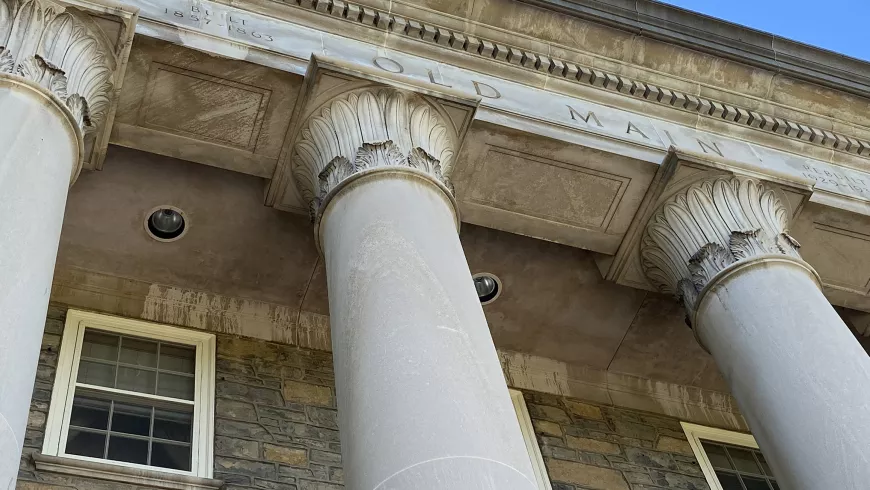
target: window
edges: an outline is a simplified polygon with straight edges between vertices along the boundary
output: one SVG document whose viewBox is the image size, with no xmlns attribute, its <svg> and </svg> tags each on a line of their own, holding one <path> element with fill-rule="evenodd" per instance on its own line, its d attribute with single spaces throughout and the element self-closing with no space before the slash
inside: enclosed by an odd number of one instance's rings
<svg viewBox="0 0 870 490">
<path fill-rule="evenodd" d="M 682 423 L 686 435 L 704 474 L 712 490 L 780 490 L 769 467 L 754 438 L 748 434 L 728 431 L 686 423 Z"/>
<path fill-rule="evenodd" d="M 509 389 L 525 444 L 531 461 L 537 484 L 539 490 L 550 490 L 551 486 L 548 475 L 537 441 L 532 423 L 521 391 Z"/>
<path fill-rule="evenodd" d="M 67 316 L 50 407 L 43 450 L 43 454 L 212 478 L 214 374 L 214 336 L 210 334 L 115 317 L 70 310 Z"/>
</svg>

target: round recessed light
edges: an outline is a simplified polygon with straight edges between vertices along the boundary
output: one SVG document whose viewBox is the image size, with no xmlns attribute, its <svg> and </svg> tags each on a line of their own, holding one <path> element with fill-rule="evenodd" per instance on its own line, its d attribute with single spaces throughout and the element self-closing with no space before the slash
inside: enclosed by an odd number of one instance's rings
<svg viewBox="0 0 870 490">
<path fill-rule="evenodd" d="M 146 216 L 145 221 L 145 228 L 149 235 L 156 240 L 164 242 L 174 241 L 182 237 L 186 232 L 189 227 L 184 214 L 180 209 L 172 206 L 158 206 L 150 211 Z"/>
<path fill-rule="evenodd" d="M 488 273 L 478 273 L 473 276 L 474 285 L 479 299 L 482 305 L 486 305 L 495 301 L 501 293 L 502 289 L 501 281 L 494 274 Z"/>
</svg>

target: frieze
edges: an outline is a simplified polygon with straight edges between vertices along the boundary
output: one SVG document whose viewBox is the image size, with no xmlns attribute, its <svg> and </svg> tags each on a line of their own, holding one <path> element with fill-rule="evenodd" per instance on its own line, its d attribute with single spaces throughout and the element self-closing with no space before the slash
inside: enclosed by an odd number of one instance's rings
<svg viewBox="0 0 870 490">
<path fill-rule="evenodd" d="M 182 28 L 177 38 L 167 38 L 182 43 L 191 37 L 184 31 L 200 32 L 233 42 L 233 49 L 239 45 L 251 46 L 307 61 L 313 54 L 329 56 L 439 86 L 449 87 L 479 96 L 482 100 L 478 118 L 500 124 L 506 124 L 505 116 L 527 120 L 535 120 L 613 141 L 629 142 L 618 150 L 636 148 L 644 151 L 626 154 L 653 161 L 659 161 L 661 154 L 671 147 L 708 154 L 715 157 L 739 161 L 758 168 L 816 180 L 816 189 L 861 200 L 870 200 L 870 176 L 857 170 L 619 109 L 427 59 L 236 8 L 207 1 L 131 0 L 141 8 L 141 17 Z M 412 37 L 569 79 L 607 90 L 774 133 L 857 155 L 870 157 L 870 143 L 690 95 L 523 51 L 371 9 L 333 0 L 306 3 L 301 6 Z M 306 63 L 288 64 L 277 67 L 304 75 Z M 151 27 L 144 26 L 139 30 L 148 35 L 158 35 Z M 601 143 L 597 148 L 610 150 L 617 147 L 611 143 Z M 243 50 L 237 53 L 240 58 L 257 57 Z M 597 140 L 585 138 L 583 143 L 595 147 Z M 203 41 L 190 40 L 199 49 L 204 49 Z M 521 129 L 532 130 L 527 124 L 513 122 Z M 650 154 L 649 148 L 662 153 Z"/>
<path fill-rule="evenodd" d="M 463 51 L 470 54 L 532 70 L 570 81 L 624 94 L 651 102 L 753 128 L 861 156 L 870 158 L 870 142 L 846 135 L 699 96 L 610 73 L 565 60 L 506 45 L 456 31 L 340 0 L 295 0 L 293 4 L 327 15 L 338 17 L 393 33 Z M 191 5 L 189 12 L 168 7 L 164 8 L 164 14 L 196 21 L 201 17 L 206 25 L 213 23 L 220 27 L 226 27 L 232 32 L 268 42 L 274 41 L 274 36 L 246 28 L 247 19 L 239 14 L 226 15 L 224 24 L 213 16 L 214 9 L 205 6 L 207 1 Z M 206 15 L 211 9 L 212 15 Z"/>
</svg>

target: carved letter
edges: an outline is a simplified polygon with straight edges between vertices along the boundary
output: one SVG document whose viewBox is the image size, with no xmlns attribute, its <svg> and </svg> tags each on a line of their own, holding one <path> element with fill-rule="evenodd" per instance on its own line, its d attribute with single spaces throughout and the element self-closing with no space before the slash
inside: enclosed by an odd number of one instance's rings
<svg viewBox="0 0 870 490">
<path fill-rule="evenodd" d="M 479 82 L 472 80 L 476 91 L 478 95 L 488 98 L 497 99 L 501 98 L 500 92 L 495 88 L 485 83 Z M 488 89 L 483 92 L 481 90 L 481 87 Z"/>
<path fill-rule="evenodd" d="M 578 118 L 582 120 L 588 124 L 590 118 L 594 120 L 598 127 L 603 127 L 603 126 L 597 117 L 594 112 L 589 111 L 585 117 L 583 116 L 569 105 L 567 105 L 569 112 L 571 116 L 571 119 L 576 121 Z"/>
<path fill-rule="evenodd" d="M 631 122 L 630 123 L 629 121 L 628 126 L 626 133 L 628 134 L 632 134 L 630 133 L 635 132 L 639 134 L 645 139 L 649 139 L 644 133 Z"/>
<path fill-rule="evenodd" d="M 700 146 L 704 153 L 709 153 L 708 149 L 713 152 L 717 153 L 720 157 L 724 157 L 723 153 L 716 142 L 712 142 L 712 146 L 699 139 L 697 139 Z"/>
<path fill-rule="evenodd" d="M 676 142 L 670 133 L 666 130 L 664 130 L 664 132 L 668 138 L 672 146 L 678 146 Z"/>
<path fill-rule="evenodd" d="M 428 74 L 430 82 L 434 84 L 444 86 L 450 88 L 452 88 L 452 86 L 440 83 L 435 81 L 433 72 L 431 70 L 427 69 Z"/>
<path fill-rule="evenodd" d="M 385 71 L 393 73 L 403 73 L 404 69 L 402 65 L 395 61 L 389 58 L 378 56 L 373 59 L 373 64 L 377 67 Z M 381 65 L 383 60 L 387 66 Z"/>
</svg>

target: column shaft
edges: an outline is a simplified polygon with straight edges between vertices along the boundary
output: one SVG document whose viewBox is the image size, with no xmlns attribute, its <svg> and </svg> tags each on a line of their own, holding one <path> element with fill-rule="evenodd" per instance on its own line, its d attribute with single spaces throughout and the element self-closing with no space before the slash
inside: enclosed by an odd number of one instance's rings
<svg viewBox="0 0 870 490">
<path fill-rule="evenodd" d="M 870 359 L 819 289 L 813 273 L 799 261 L 785 256 L 769 257 L 738 267 L 713 284 L 700 300 L 695 318 L 698 337 L 711 352 L 728 383 L 762 450 L 773 468 L 781 487 L 792 490 L 865 489 L 870 478 Z"/>
<path fill-rule="evenodd" d="M 0 133 L 0 260 L 0 488 L 14 488 L 28 416 L 57 251 L 70 179 L 80 158 L 78 136 L 71 119 L 44 90 L 26 81 L 0 75 L 0 112 L 5 122 Z"/>
<path fill-rule="evenodd" d="M 327 205 L 320 225 L 321 243 L 326 260 L 330 305 L 330 315 L 346 480 L 350 490 L 485 490 L 534 489 L 533 474 L 495 350 L 458 237 L 452 200 L 429 176 L 407 169 L 380 169 L 348 184 Z"/>
</svg>

